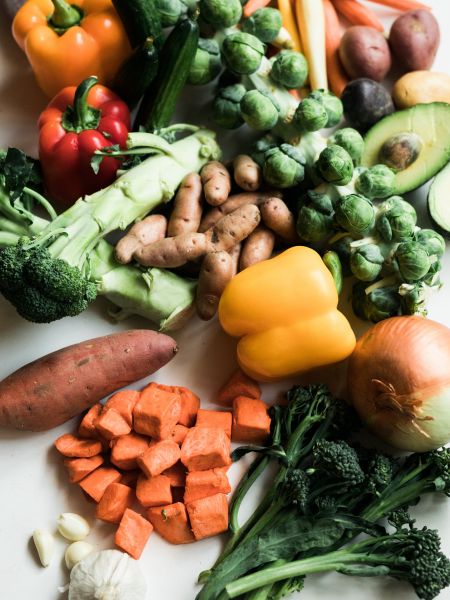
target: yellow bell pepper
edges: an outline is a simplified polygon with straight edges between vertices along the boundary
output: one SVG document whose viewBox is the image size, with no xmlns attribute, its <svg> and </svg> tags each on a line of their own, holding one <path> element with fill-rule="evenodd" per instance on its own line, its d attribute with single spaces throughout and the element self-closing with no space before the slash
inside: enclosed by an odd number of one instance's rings
<svg viewBox="0 0 450 600">
<path fill-rule="evenodd" d="M 76 86 L 89 76 L 96 75 L 100 83 L 110 83 L 123 61 L 132 51 L 121 21 L 110 0 L 78 0 L 72 6 L 63 0 L 28 0 L 18 11 L 13 21 L 12 32 L 17 43 L 25 52 L 39 85 L 46 95 L 52 97 L 67 86 Z"/>
<path fill-rule="evenodd" d="M 254 265 L 236 275 L 226 287 L 219 303 L 219 320 L 224 330 L 230 335 L 241 338 L 237 346 L 237 356 L 240 367 L 250 376 L 261 381 L 270 381 L 303 373 L 311 369 L 343 360 L 352 353 L 356 342 L 351 326 L 343 314 L 337 310 L 338 296 L 333 278 L 318 253 L 308 247 L 296 246 L 271 259 Z"/>
</svg>

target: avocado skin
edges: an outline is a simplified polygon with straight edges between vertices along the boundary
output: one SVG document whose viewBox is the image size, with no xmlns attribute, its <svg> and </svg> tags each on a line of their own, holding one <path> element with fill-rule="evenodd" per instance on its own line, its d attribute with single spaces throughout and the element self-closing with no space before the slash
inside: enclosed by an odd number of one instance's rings
<svg viewBox="0 0 450 600">
<path fill-rule="evenodd" d="M 427 205 L 428 215 L 432 223 L 435 230 L 446 238 L 450 240 L 450 199 L 447 190 L 450 190 L 450 162 L 436 175 L 429 189 L 427 197 Z"/>
</svg>

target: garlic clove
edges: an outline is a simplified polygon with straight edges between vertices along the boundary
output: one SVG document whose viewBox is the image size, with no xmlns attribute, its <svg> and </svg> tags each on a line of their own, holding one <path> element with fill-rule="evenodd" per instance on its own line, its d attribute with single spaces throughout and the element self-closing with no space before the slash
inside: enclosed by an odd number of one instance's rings
<svg viewBox="0 0 450 600">
<path fill-rule="evenodd" d="M 52 534 L 46 530 L 42 529 L 37 529 L 33 532 L 32 536 L 40 561 L 43 567 L 47 567 L 50 563 L 51 559 L 53 555 L 55 542 L 54 538 Z"/>
<path fill-rule="evenodd" d="M 94 546 L 87 542 L 83 541 L 76 541 L 69 545 L 66 550 L 65 555 L 65 562 L 68 569 L 71 570 L 79 561 L 83 560 L 86 556 L 94 551 Z"/>
<path fill-rule="evenodd" d="M 60 534 L 67 539 L 71 541 L 80 541 L 86 538 L 90 531 L 90 527 L 87 521 L 79 515 L 74 513 L 62 513 L 57 520 L 57 527 Z"/>
</svg>

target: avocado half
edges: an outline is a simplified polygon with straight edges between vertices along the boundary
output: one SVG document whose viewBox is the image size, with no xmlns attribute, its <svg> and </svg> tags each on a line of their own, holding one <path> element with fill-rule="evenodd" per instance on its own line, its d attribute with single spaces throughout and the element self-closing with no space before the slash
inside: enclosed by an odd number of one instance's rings
<svg viewBox="0 0 450 600">
<path fill-rule="evenodd" d="M 429 216 L 437 230 L 446 237 L 450 237 L 450 200 L 449 196 L 450 184 L 450 162 L 436 176 L 430 187 L 427 200 Z"/>
<path fill-rule="evenodd" d="M 395 136 L 402 136 L 409 134 L 414 134 L 414 138 L 420 140 L 420 149 L 414 161 L 402 170 L 396 172 L 395 194 L 403 194 L 413 190 L 424 184 L 443 168 L 450 161 L 450 104 L 437 102 L 426 104 L 419 104 L 411 108 L 393 113 L 385 117 L 370 129 L 365 136 L 365 147 L 361 162 L 363 166 L 369 167 L 384 162 L 382 148 L 387 143 Z"/>
</svg>

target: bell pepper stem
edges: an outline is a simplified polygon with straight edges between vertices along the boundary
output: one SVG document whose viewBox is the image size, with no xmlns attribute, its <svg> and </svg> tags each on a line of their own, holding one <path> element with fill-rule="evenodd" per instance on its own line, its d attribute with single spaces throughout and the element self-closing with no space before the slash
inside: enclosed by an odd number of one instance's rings
<svg viewBox="0 0 450 600">
<path fill-rule="evenodd" d="M 92 87 L 97 84 L 98 80 L 96 76 L 91 76 L 80 83 L 76 90 L 74 98 L 74 112 L 73 117 L 75 129 L 79 131 L 87 129 L 93 129 L 96 127 L 92 127 L 92 107 L 89 106 L 87 102 L 87 97 Z"/>
<path fill-rule="evenodd" d="M 54 11 L 51 16 L 50 22 L 55 28 L 62 29 L 66 29 L 78 24 L 83 16 L 77 8 L 71 5 L 64 0 L 52 0 L 52 4 L 54 5 Z"/>
</svg>

